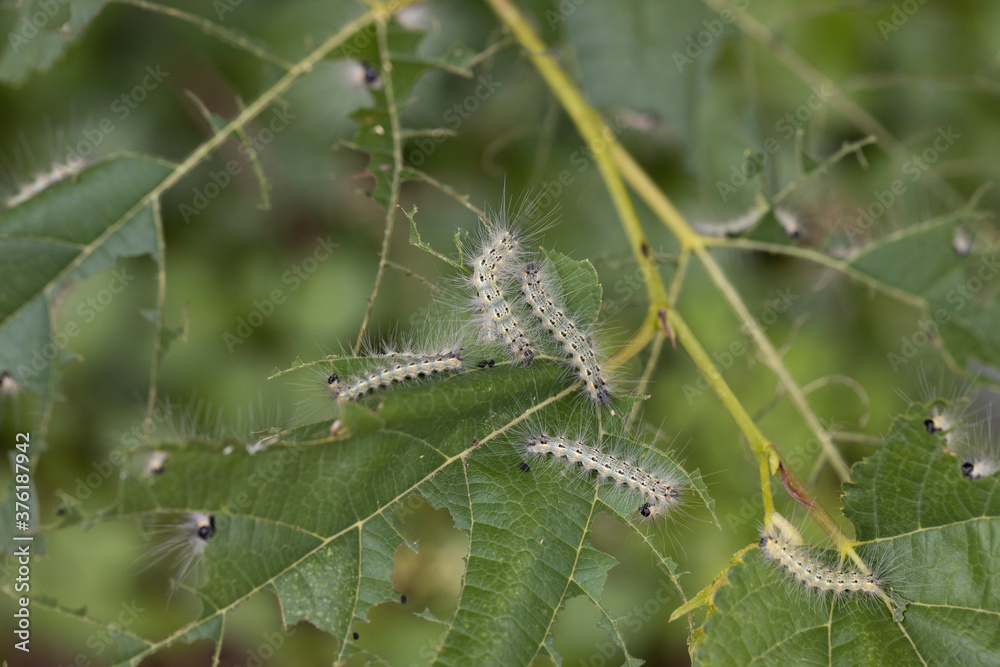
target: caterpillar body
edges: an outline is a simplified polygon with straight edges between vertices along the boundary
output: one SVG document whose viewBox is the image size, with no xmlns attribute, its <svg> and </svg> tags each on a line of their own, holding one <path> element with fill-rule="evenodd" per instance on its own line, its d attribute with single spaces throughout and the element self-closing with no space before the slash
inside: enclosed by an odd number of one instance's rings
<svg viewBox="0 0 1000 667">
<path fill-rule="evenodd" d="M 587 472 L 596 470 L 599 481 L 611 481 L 617 486 L 634 492 L 640 501 L 639 512 L 643 518 L 654 520 L 665 516 L 680 503 L 680 479 L 663 471 L 643 468 L 623 458 L 589 445 L 581 440 L 560 436 L 549 436 L 543 433 L 525 437 L 524 450 L 528 456 L 543 457 L 551 454 L 555 458 Z"/>
<path fill-rule="evenodd" d="M 964 458 L 961 465 L 962 472 L 964 476 L 971 480 L 980 479 L 995 474 L 1000 468 L 1000 463 L 995 456 L 977 455 L 972 455 Z"/>
<path fill-rule="evenodd" d="M 514 230 L 497 226 L 473 260 L 472 284 L 475 292 L 474 307 L 481 320 L 482 328 L 480 338 L 485 342 L 497 340 L 503 344 L 510 353 L 514 361 L 527 364 L 533 361 L 535 354 L 534 346 L 518 319 L 517 314 L 504 296 L 501 282 L 508 266 L 514 263 L 520 250 L 520 241 Z"/>
<path fill-rule="evenodd" d="M 368 394 L 391 386 L 395 383 L 415 380 L 439 373 L 451 373 L 460 372 L 465 368 L 460 349 L 452 349 L 433 355 L 424 355 L 408 354 L 400 360 L 382 366 L 350 378 L 343 379 L 337 374 L 328 375 L 327 384 L 330 392 L 338 402 L 357 401 Z"/>
<path fill-rule="evenodd" d="M 854 569 L 842 569 L 827 566 L 804 546 L 798 532 L 779 515 L 774 514 L 771 526 L 763 530 L 759 544 L 760 550 L 766 559 L 776 564 L 795 580 L 809 589 L 824 593 L 831 592 L 837 595 L 848 593 L 861 593 L 885 598 L 884 584 L 881 578 L 875 574 Z"/>
<path fill-rule="evenodd" d="M 144 475 L 161 475 L 164 471 L 165 465 L 169 457 L 167 452 L 160 450 L 156 450 L 149 452 L 146 456 L 143 471 Z"/>
<path fill-rule="evenodd" d="M 781 207 L 775 207 L 773 210 L 774 217 L 778 221 L 785 233 L 789 238 L 796 239 L 802 236 L 803 227 L 799 216 L 791 211 Z"/>
<path fill-rule="evenodd" d="M 994 438 L 992 426 L 993 396 L 990 392 L 973 390 L 971 385 L 965 384 L 953 389 L 946 404 L 937 403 L 943 399 L 937 398 L 938 390 L 930 385 L 925 376 L 921 371 L 921 396 L 924 402 L 933 402 L 923 423 L 928 434 L 943 433 L 946 449 L 958 457 L 961 474 L 972 481 L 990 476 L 1000 471 L 1000 446 Z M 974 404 L 980 406 L 973 411 Z"/>
<path fill-rule="evenodd" d="M 986 410 L 987 414 L 974 424 L 962 428 L 959 436 L 955 442 L 950 442 L 949 446 L 959 459 L 961 474 L 970 480 L 981 479 L 992 475 L 1000 471 L 1000 447 L 993 437 L 990 410 Z"/>
<path fill-rule="evenodd" d="M 767 208 L 758 205 L 730 220 L 715 222 L 694 222 L 693 225 L 696 232 L 702 236 L 717 237 L 737 236 L 746 232 L 756 225 L 767 212 Z"/>
<path fill-rule="evenodd" d="M 48 171 L 36 174 L 30 181 L 21 185 L 14 194 L 7 196 L 4 201 L 6 208 L 12 208 L 21 204 L 55 184 L 79 173 L 88 165 L 87 161 L 77 155 L 71 155 L 63 162 L 55 162 Z"/>
<path fill-rule="evenodd" d="M 543 272 L 538 262 L 528 262 L 523 271 L 521 290 L 533 313 L 560 344 L 584 384 L 584 389 L 595 404 L 607 404 L 612 398 L 598 361 L 592 339 L 578 327 L 566 314 L 564 309 L 554 299 Z"/>
<path fill-rule="evenodd" d="M 175 558 L 174 580 L 171 586 L 171 598 L 179 584 L 194 574 L 196 586 L 204 582 L 204 552 L 210 540 L 218 534 L 215 515 L 202 512 L 188 512 L 179 522 L 158 526 L 150 532 L 154 537 L 160 540 L 150 551 L 151 558 L 146 567 L 150 567 L 168 556 Z"/>
</svg>

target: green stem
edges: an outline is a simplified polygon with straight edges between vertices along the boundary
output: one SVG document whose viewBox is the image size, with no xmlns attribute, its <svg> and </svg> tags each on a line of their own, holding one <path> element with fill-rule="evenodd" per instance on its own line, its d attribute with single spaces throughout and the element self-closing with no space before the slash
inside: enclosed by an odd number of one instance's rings
<svg viewBox="0 0 1000 667">
<path fill-rule="evenodd" d="M 757 346 L 766 364 L 775 374 L 804 420 L 820 443 L 825 454 L 841 479 L 846 481 L 849 477 L 848 466 L 809 404 L 804 394 L 785 366 L 779 354 L 744 304 L 737 291 L 707 249 L 708 244 L 719 240 L 699 236 L 688 224 L 646 173 L 622 147 L 615 145 L 613 149 L 616 162 L 625 177 L 637 192 L 670 230 L 676 234 L 683 248 L 689 247 L 703 265 L 713 282 L 726 299 Z"/>
<path fill-rule="evenodd" d="M 355 355 L 359 354 L 367 326 L 369 322 L 384 274 L 394 225 L 395 213 L 398 203 L 403 165 L 401 130 L 398 109 L 394 95 L 392 67 L 386 31 L 386 18 L 376 20 L 377 38 L 382 70 L 384 74 L 384 87 L 393 145 L 393 170 L 389 201 L 386 210 L 385 226 L 377 273 L 354 350 Z"/>
<path fill-rule="evenodd" d="M 287 71 L 292 69 L 294 65 L 278 56 L 255 44 L 244 36 L 222 27 L 207 19 L 175 8 L 144 0 L 115 0 L 121 4 L 129 5 L 149 11 L 163 14 L 189 23 L 199 28 L 205 33 L 216 37 L 225 43 L 248 52 Z"/>
<path fill-rule="evenodd" d="M 849 469 L 832 439 L 809 404 L 806 396 L 784 364 L 779 354 L 764 332 L 762 328 L 746 307 L 735 288 L 703 245 L 694 249 L 712 280 L 741 320 L 744 330 L 748 332 L 758 347 L 765 362 L 784 387 L 801 416 L 820 443 L 824 453 L 842 481 L 847 481 L 850 477 Z"/>
<path fill-rule="evenodd" d="M 616 145 L 615 134 L 605 123 L 598 113 L 591 108 L 529 23 L 510 0 L 486 0 L 526 51 L 542 77 L 573 121 L 595 159 L 639 266 L 650 301 L 649 313 L 654 313 L 668 306 L 667 294 L 657 269 L 656 261 L 612 155 L 611 148 Z"/>
<path fill-rule="evenodd" d="M 653 338 L 649 357 L 646 366 L 637 386 L 636 393 L 640 395 L 644 393 L 652 375 L 658 363 L 664 340 L 666 339 L 666 334 L 661 331 L 657 331 Z M 642 406 L 642 401 L 637 401 L 633 406 L 628 418 L 627 422 L 631 428 L 638 416 Z"/>
<path fill-rule="evenodd" d="M 768 516 L 774 512 L 773 498 L 769 479 L 778 469 L 780 463 L 777 450 L 762 434 L 753 420 L 715 367 L 708 354 L 677 311 L 670 311 L 667 315 L 668 321 L 678 340 L 704 375 L 734 419 L 746 437 L 751 450 L 758 462 L 765 515 Z"/>
<path fill-rule="evenodd" d="M 152 432 L 153 416 L 157 394 L 159 367 L 162 354 L 162 345 L 166 291 L 165 243 L 162 220 L 160 200 L 156 199 L 151 202 L 151 213 L 153 217 L 157 240 L 157 296 L 154 325 L 154 335 L 146 413 L 143 423 L 143 443 L 147 442 Z"/>
</svg>

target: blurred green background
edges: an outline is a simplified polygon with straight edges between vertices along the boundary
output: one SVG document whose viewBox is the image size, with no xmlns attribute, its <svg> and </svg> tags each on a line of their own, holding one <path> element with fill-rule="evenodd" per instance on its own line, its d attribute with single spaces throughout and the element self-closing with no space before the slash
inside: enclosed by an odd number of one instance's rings
<svg viewBox="0 0 1000 667">
<path fill-rule="evenodd" d="M 330 61 L 303 77 L 283 99 L 288 121 L 259 152 L 271 189 L 271 209 L 261 210 L 258 182 L 232 139 L 164 198 L 168 326 L 188 326 L 163 362 L 159 393 L 182 413 L 199 404 L 231 427 L 297 423 L 316 405 L 308 378 L 266 380 L 274 371 L 351 345 L 358 334 L 377 267 L 386 214 L 368 197 L 367 156 L 343 146 L 357 128 L 348 115 L 371 99 L 349 63 Z M 787 68 L 781 46 L 760 47 L 729 25 L 714 35 L 718 12 L 699 2 L 565 0 L 518 2 L 629 149 L 685 214 L 695 221 L 723 220 L 746 212 L 758 190 L 771 196 L 796 177 L 799 157 L 788 125 L 802 126 L 801 149 L 817 161 L 867 133 L 827 104 L 808 107 L 813 90 Z M 406 127 L 455 129 L 447 140 L 418 139 L 405 146 L 409 162 L 482 207 L 526 191 L 546 192 L 560 219 L 544 236 L 543 246 L 595 262 L 604 287 L 603 338 L 612 350 L 632 333 L 646 312 L 642 286 L 602 181 L 574 128 L 487 6 L 466 0 L 442 0 L 421 5 L 407 17 L 428 31 L 420 52 L 433 57 L 458 43 L 476 52 L 493 47 L 470 80 L 436 70 L 420 79 L 403 116 Z M 986 3 L 780 2 L 737 3 L 843 89 L 909 149 L 921 153 L 945 127 L 959 136 L 933 167 L 946 189 L 919 178 L 870 232 L 872 239 L 946 211 L 997 175 L 1000 7 Z M 211 133 L 189 93 L 227 120 L 279 77 L 280 70 L 177 19 L 132 5 L 110 3 L 48 71 L 0 88 L 0 144 L 7 197 L 110 117 L 115 126 L 89 159 L 128 149 L 180 161 Z M 821 383 L 809 397 L 824 421 L 877 438 L 906 402 L 897 391 L 917 398 L 919 367 L 936 383 L 947 372 L 933 344 L 896 370 L 886 358 L 915 333 L 918 313 L 827 270 L 777 256 L 727 252 L 718 257 L 802 386 L 831 375 L 853 378 L 865 399 L 843 382 Z M 82 321 L 60 384 L 45 455 L 36 471 L 41 519 L 52 523 L 60 491 L 80 498 L 91 512 L 114 501 L 117 470 L 88 485 L 143 417 L 153 332 L 141 313 L 155 306 L 155 265 L 146 257 L 122 261 L 129 285 L 89 320 L 82 314 L 110 283 L 108 270 L 72 286 L 61 296 L 60 322 Z M 698 511 L 654 536 L 671 542 L 688 597 L 710 583 L 736 551 L 754 541 L 761 515 L 757 471 L 732 421 L 711 392 L 697 389 L 697 371 L 682 350 L 666 347 L 648 390 L 643 421 L 680 447 L 688 467 L 707 474 L 723 530 L 718 530 Z M 122 601 L 144 610 L 130 629 L 160 637 L 193 616 L 193 599 L 180 592 L 167 607 L 168 565 L 140 571 L 144 543 L 138 525 L 118 521 L 51 533 L 33 571 L 32 592 L 109 622 L 123 613 Z M 397 526 L 420 553 L 399 552 L 394 577 L 413 592 L 406 603 L 375 607 L 359 643 L 392 664 L 427 664 L 437 637 L 430 623 L 412 615 L 425 607 L 441 618 L 454 610 L 467 545 L 447 514 L 413 498 L 414 512 Z M 728 358 L 732 343 L 750 345 L 735 317 L 701 271 L 693 266 L 677 305 L 766 435 L 808 476 L 816 456 L 807 428 L 787 400 L 772 405 L 776 381 L 751 352 Z M 604 588 L 605 608 L 629 618 L 631 652 L 655 664 L 686 664 L 687 625 L 666 622 L 678 599 L 631 528 L 602 516 L 592 540 L 621 561 Z M 293 62 L 363 9 L 357 2 L 209 3 L 191 1 L 169 5 L 221 23 Z M 794 191 L 788 202 L 803 224 L 802 246 L 829 248 L 840 224 L 898 176 L 900 168 L 871 146 Z M 282 635 L 279 606 L 264 593 L 231 615 L 221 664 L 319 665 L 333 659 L 334 640 L 303 624 Z M 29 665 L 70 664 L 79 654 L 96 665 L 109 664 L 114 651 L 94 629 L 64 616 L 37 610 Z M 402 188 L 401 209 L 419 208 L 416 219 L 427 244 L 453 255 L 455 230 L 475 228 L 475 215 L 428 184 L 410 182 Z M 411 329 L 434 296 L 423 281 L 389 268 L 368 326 L 373 338 Z M 575 599 L 559 617 L 554 640 L 567 665 L 620 664 L 621 651 L 608 651 L 593 605 Z M 389 257 L 450 291 L 443 264 L 407 243 L 407 221 L 398 210 Z M 37 429 L 37 400 L 25 394 L 5 398 L 0 440 L 8 451 L 18 430 Z M 718 187 L 769 137 L 781 146 L 755 177 L 724 199 Z M 672 275 L 675 243 L 647 210 L 637 205 L 667 280 Z M 144 665 L 209 664 L 213 646 L 206 641 L 169 650 Z M 184 213 L 231 159 L 242 169 L 197 216 Z M 276 289 L 284 299 L 244 341 L 226 339 Z M 325 238 L 338 246 L 293 289 L 286 272 L 303 267 Z M 148 66 L 167 74 L 132 109 L 121 100 L 148 76 Z M 828 468 L 819 475 L 816 489 L 829 509 L 838 505 L 839 484 Z M 0 12 L 2 34 L 17 30 L 20 3 L 7 2 Z M 12 601 L 0 595 L 0 631 L 6 649 Z M 767 216 L 755 236 L 782 240 L 777 220 Z M 843 444 L 849 462 L 872 451 L 873 444 Z M 639 377 L 644 355 L 623 374 L 623 387 Z M 246 129 L 253 135 L 268 126 L 273 108 Z M 772 317 L 783 293 L 793 295 L 792 307 Z M 702 51 L 689 50 L 705 29 L 713 35 Z M 800 516 L 783 493 L 778 502 L 788 515 Z M 984 224 L 975 238 L 991 240 L 996 230 Z M 68 9 L 61 8 L 48 30 L 68 20 Z M 996 208 L 996 190 L 987 193 L 982 209 Z"/>
</svg>

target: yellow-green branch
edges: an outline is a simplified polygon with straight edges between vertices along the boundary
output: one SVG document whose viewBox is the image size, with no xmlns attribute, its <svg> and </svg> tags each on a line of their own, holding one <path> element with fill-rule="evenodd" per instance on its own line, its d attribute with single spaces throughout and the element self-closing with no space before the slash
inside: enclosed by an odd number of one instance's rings
<svg viewBox="0 0 1000 667">
<path fill-rule="evenodd" d="M 646 319 L 628 342 L 610 361 L 609 366 L 618 366 L 634 356 L 650 342 L 658 331 L 675 334 L 730 413 L 745 436 L 759 463 L 762 489 L 767 513 L 774 511 L 770 490 L 770 476 L 778 470 L 779 457 L 774 445 L 766 440 L 718 372 L 711 360 L 679 314 L 671 308 L 666 289 L 656 268 L 656 262 L 623 183 L 623 176 L 679 240 L 683 251 L 692 251 L 705 266 L 709 274 L 750 333 L 766 362 L 779 379 L 842 479 L 849 477 L 846 464 L 780 357 L 708 250 L 702 237 L 697 234 L 635 161 L 617 142 L 614 135 L 597 112 L 592 109 L 511 0 L 486 0 L 524 49 L 589 146 L 606 184 L 643 276 L 650 302 Z"/>
<path fill-rule="evenodd" d="M 655 258 L 641 226 L 618 169 L 609 150 L 616 142 L 614 133 L 584 99 L 522 14 L 509 0 L 486 0 L 528 54 L 536 68 L 572 119 L 595 159 L 639 266 L 650 300 L 649 312 L 653 313 L 668 305 L 666 290 L 659 276 Z"/>
<path fill-rule="evenodd" d="M 775 374 L 809 428 L 820 443 L 836 472 L 843 481 L 849 480 L 849 469 L 832 439 L 823 427 L 804 394 L 785 366 L 780 356 L 756 320 L 749 311 L 734 287 L 706 247 L 706 239 L 696 234 L 648 175 L 621 146 L 614 144 L 613 149 L 616 164 L 625 178 L 671 231 L 676 233 L 683 248 L 689 247 L 703 265 L 713 282 L 726 299 L 757 346 L 766 364 Z"/>
</svg>

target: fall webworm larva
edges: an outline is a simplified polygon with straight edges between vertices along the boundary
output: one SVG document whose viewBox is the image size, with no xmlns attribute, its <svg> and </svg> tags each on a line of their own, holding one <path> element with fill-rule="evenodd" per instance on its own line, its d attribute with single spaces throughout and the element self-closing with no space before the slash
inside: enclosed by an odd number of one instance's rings
<svg viewBox="0 0 1000 667">
<path fill-rule="evenodd" d="M 948 403 L 942 404 L 937 387 L 932 387 L 925 374 L 921 371 L 921 397 L 925 402 L 932 402 L 923 425 L 929 434 L 943 433 L 946 449 L 957 457 L 962 475 L 971 480 L 979 479 L 993 475 L 1000 470 L 1000 446 L 992 434 L 992 405 L 987 392 L 972 392 L 972 385 L 967 382 L 952 390 Z M 986 403 L 985 407 L 977 410 L 977 417 L 969 416 L 973 403 Z"/>
<path fill-rule="evenodd" d="M 327 376 L 327 385 L 331 394 L 338 402 L 357 401 L 369 393 L 400 383 L 430 376 L 437 373 L 453 373 L 460 372 L 465 368 L 460 349 L 449 349 L 433 355 L 408 355 L 397 361 L 389 363 L 349 378 L 341 378 L 336 372 Z"/>
<path fill-rule="evenodd" d="M 538 263 L 530 261 L 523 270 L 521 290 L 534 315 L 562 346 L 584 384 L 584 389 L 595 404 L 607 404 L 612 399 L 597 359 L 597 355 L 591 338 L 566 316 L 564 309 L 553 298 L 551 284 Z"/>
<path fill-rule="evenodd" d="M 961 226 L 956 226 L 953 235 L 952 247 L 955 253 L 959 257 L 966 257 L 972 252 L 973 246 L 973 241 L 969 233 Z"/>
<path fill-rule="evenodd" d="M 764 557 L 777 565 L 793 579 L 809 589 L 823 593 L 832 592 L 836 596 L 851 593 L 861 593 L 887 599 L 882 578 L 874 573 L 828 566 L 804 544 L 797 530 L 781 515 L 774 513 L 771 517 L 771 525 L 762 531 L 759 546 Z"/>
<path fill-rule="evenodd" d="M 796 239 L 802 235 L 803 227 L 799 215 L 789 210 L 782 207 L 774 207 L 773 212 L 774 216 L 781 226 L 785 233 L 789 238 Z"/>
<path fill-rule="evenodd" d="M 954 441 L 949 443 L 949 447 L 958 458 L 962 475 L 971 480 L 981 479 L 995 474 L 1000 468 L 1000 447 L 995 439 L 993 433 L 991 415 L 992 411 L 989 407 L 984 410 L 985 414 L 973 423 L 961 428 L 957 437 Z"/>
<path fill-rule="evenodd" d="M 157 526 L 150 531 L 150 535 L 159 541 L 149 550 L 150 559 L 145 568 L 150 567 L 168 557 L 175 558 L 174 580 L 171 586 L 170 597 L 174 593 L 178 585 L 191 575 L 195 575 L 195 585 L 200 585 L 204 576 L 204 552 L 209 542 L 218 533 L 214 515 L 201 512 L 190 512 L 183 515 L 180 521 Z"/>
<path fill-rule="evenodd" d="M 143 471 L 144 475 L 158 475 L 163 473 L 165 464 L 169 457 L 168 453 L 161 450 L 155 450 L 147 453 Z"/>
<path fill-rule="evenodd" d="M 2 371 L 0 374 L 0 396 L 5 397 L 15 395 L 19 390 L 19 385 L 13 377 L 8 371 Z"/>
<path fill-rule="evenodd" d="M 952 387 L 946 398 L 942 397 L 943 391 L 940 382 L 934 386 L 929 379 L 925 370 L 921 367 L 919 371 L 919 380 L 920 402 L 930 405 L 923 423 L 928 434 L 943 432 L 946 444 L 950 447 L 959 441 L 965 426 L 965 416 L 970 406 L 970 396 L 971 384 L 965 383 Z M 897 394 L 907 402 L 913 404 L 914 402 L 906 393 L 897 389 Z"/>
<path fill-rule="evenodd" d="M 75 176 L 91 164 L 96 156 L 92 155 L 82 156 L 73 148 L 76 132 L 54 127 L 47 118 L 39 134 L 46 136 L 46 140 L 38 142 L 29 139 L 23 131 L 19 133 L 19 146 L 14 149 L 11 156 L 0 152 L 0 169 L 9 185 L 5 187 L 10 194 L 3 198 L 5 208 L 12 208 L 25 202 L 59 182 Z M 105 142 L 101 152 L 111 143 Z"/>
<path fill-rule="evenodd" d="M 471 280 L 474 293 L 473 308 L 480 325 L 479 339 L 484 342 L 499 341 L 508 350 L 514 362 L 530 364 L 535 356 L 534 346 L 521 323 L 517 308 L 509 303 L 503 292 L 503 283 L 516 265 L 521 251 L 521 233 L 514 222 L 506 219 L 506 211 L 502 209 L 498 214 L 491 216 L 490 225 L 472 259 L 473 274 Z M 526 217 L 533 209 L 531 202 L 525 202 L 516 218 Z"/>
<path fill-rule="evenodd" d="M 63 163 L 55 162 L 48 171 L 37 173 L 32 180 L 19 186 L 18 191 L 4 199 L 7 208 L 12 208 L 24 202 L 53 185 L 78 173 L 87 166 L 87 162 L 78 156 L 71 156 Z"/>
<path fill-rule="evenodd" d="M 381 77 L 377 69 L 368 62 L 359 60 L 350 61 L 350 69 L 353 82 L 357 85 L 364 85 L 371 89 L 376 90 L 380 89 L 383 84 Z"/>
<path fill-rule="evenodd" d="M 756 207 L 730 220 L 717 222 L 702 221 L 693 223 L 695 231 L 702 236 L 717 237 L 739 236 L 750 229 L 765 215 L 766 211 Z"/>
<path fill-rule="evenodd" d="M 0 422 L 2 422 L 6 409 L 6 403 L 10 403 L 14 417 L 15 428 L 18 428 L 19 421 L 18 416 L 18 399 L 21 389 L 20 385 L 8 371 L 0 371 Z"/>
<path fill-rule="evenodd" d="M 653 465 L 645 467 L 632 463 L 629 459 L 586 444 L 583 440 L 537 433 L 524 438 L 523 445 L 525 454 L 534 457 L 545 457 L 550 454 L 554 458 L 584 472 L 597 471 L 598 483 L 606 481 L 614 482 L 615 486 L 634 493 L 639 502 L 639 513 L 642 518 L 652 520 L 663 518 L 679 505 L 682 480 L 662 467 Z"/>
</svg>

